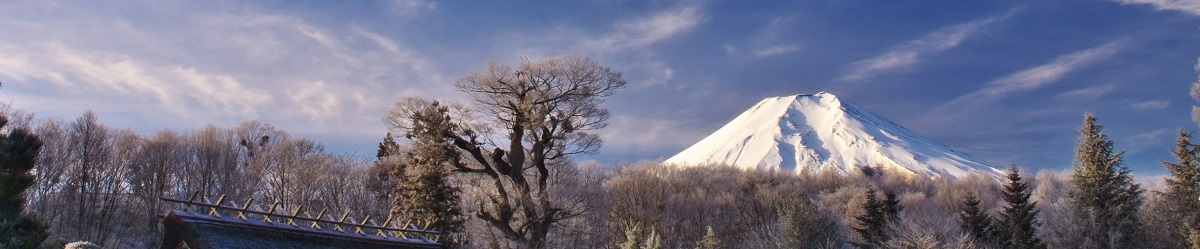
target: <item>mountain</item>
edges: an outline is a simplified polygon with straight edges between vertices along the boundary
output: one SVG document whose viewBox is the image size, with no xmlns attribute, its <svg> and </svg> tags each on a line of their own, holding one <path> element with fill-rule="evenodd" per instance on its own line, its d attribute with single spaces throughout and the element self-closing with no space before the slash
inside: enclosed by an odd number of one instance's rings
<svg viewBox="0 0 1200 249">
<path fill-rule="evenodd" d="M 925 176 L 933 178 L 961 178 L 975 171 L 998 178 L 1004 172 L 979 159 L 934 142 L 858 106 L 828 93 L 822 92 L 817 94 L 776 97 L 764 99 L 706 138 L 669 159 L 664 163 L 684 166 L 714 164 L 732 165 L 737 167 L 776 171 L 793 171 L 797 173 L 831 171 L 847 174 L 855 172 L 898 174 L 908 177 Z"/>
</svg>

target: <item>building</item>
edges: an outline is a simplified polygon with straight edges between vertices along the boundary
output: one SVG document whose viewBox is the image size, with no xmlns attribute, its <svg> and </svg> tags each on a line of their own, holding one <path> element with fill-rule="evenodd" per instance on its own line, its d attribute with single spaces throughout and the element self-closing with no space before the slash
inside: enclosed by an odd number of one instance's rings
<svg viewBox="0 0 1200 249">
<path fill-rule="evenodd" d="M 414 248 L 441 248 L 440 244 L 433 240 L 435 232 L 410 228 L 389 227 L 390 218 L 381 226 L 364 223 L 345 222 L 348 215 L 343 215 L 341 220 L 326 219 L 325 210 L 315 217 L 300 215 L 299 210 L 292 214 L 277 214 L 274 207 L 265 211 L 221 205 L 221 200 L 214 204 L 194 200 L 194 196 L 189 200 L 162 198 L 165 200 L 199 207 L 209 212 L 190 211 L 186 209 L 169 211 L 162 219 L 164 235 L 161 249 L 268 249 L 275 248 L 304 249 L 363 248 L 401 249 Z"/>
</svg>

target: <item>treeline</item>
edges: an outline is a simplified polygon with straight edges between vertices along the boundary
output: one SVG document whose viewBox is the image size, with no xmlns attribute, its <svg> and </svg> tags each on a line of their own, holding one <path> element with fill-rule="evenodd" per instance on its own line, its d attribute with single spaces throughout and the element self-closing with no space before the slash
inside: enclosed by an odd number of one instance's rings
<svg viewBox="0 0 1200 249">
<path fill-rule="evenodd" d="M 599 105 L 626 83 L 619 73 L 583 56 L 567 56 L 513 65 L 488 63 L 484 70 L 457 79 L 454 86 L 471 97 L 471 106 L 418 98 L 404 98 L 383 118 L 393 133 L 382 139 L 374 161 L 326 152 L 318 142 L 292 136 L 267 124 L 250 121 L 231 127 L 208 126 L 192 131 L 162 131 L 149 136 L 106 126 L 90 111 L 72 121 L 34 120 L 31 115 L 0 108 L 13 122 L 4 128 L 0 141 L 11 141 L 30 130 L 39 139 L 40 147 L 31 170 L 24 164 L 7 165 L 13 148 L 29 148 L 0 142 L 0 159 L 6 162 L 0 176 L 37 180 L 25 191 L 24 212 L 49 226 L 43 248 L 60 248 L 64 242 L 89 241 L 111 248 L 155 248 L 161 237 L 157 215 L 171 208 L 158 198 L 197 192 L 243 203 L 250 198 L 261 204 L 279 202 L 286 211 L 300 206 L 379 217 L 389 215 L 415 220 L 441 231 L 447 247 L 482 248 L 1152 248 L 1200 248 L 1200 147 L 1182 131 L 1174 150 L 1177 161 L 1164 164 L 1171 173 L 1163 190 L 1148 191 L 1134 181 L 1121 154 L 1090 114 L 1082 125 L 1072 173 L 1068 176 L 1042 172 L 1033 177 L 1017 172 L 1015 166 L 1007 178 L 973 175 L 954 180 L 854 174 L 797 175 L 790 173 L 746 171 L 720 166 L 681 167 L 651 163 L 624 166 L 576 164 L 571 157 L 597 151 L 603 141 L 593 131 L 603 127 L 610 114 Z M 0 245 L 12 241 L 10 217 L 20 216 L 19 186 L 0 190 Z M 34 232 L 27 241 L 40 241 Z"/>
<path fill-rule="evenodd" d="M 175 207 L 159 200 L 164 196 L 180 197 L 198 192 L 213 199 L 225 194 L 227 200 L 243 203 L 251 199 L 265 206 L 277 201 L 284 210 L 292 210 L 301 205 L 310 210 L 329 209 L 333 211 L 372 214 L 386 213 L 391 204 L 376 198 L 380 195 L 367 189 L 368 181 L 379 178 L 377 173 L 370 172 L 369 162 L 355 156 L 326 152 L 320 142 L 294 137 L 268 124 L 251 121 L 227 128 L 210 125 L 191 131 L 165 130 L 145 136 L 131 130 L 114 128 L 103 124 L 95 113 L 88 111 L 73 121 L 35 120 L 18 112 L 9 115 L 24 119 L 16 123 L 32 131 L 43 143 L 33 171 L 36 183 L 27 190 L 28 203 L 25 210 L 48 225 L 49 238 L 43 242 L 43 247 L 60 249 L 65 242 L 87 241 L 113 248 L 157 248 L 162 236 L 158 216 Z"/>
<path fill-rule="evenodd" d="M 957 180 L 835 174 L 797 175 L 790 173 L 747 171 L 722 166 L 680 167 L 646 163 L 616 167 L 592 164 L 578 165 L 568 163 L 552 169 L 547 198 L 570 209 L 574 216 L 557 223 L 546 238 L 546 248 L 845 248 L 854 246 L 888 248 L 1003 248 L 1004 242 L 997 239 L 1001 216 L 1009 206 L 1003 179 L 978 174 Z M 185 132 L 165 130 L 149 136 L 105 125 L 90 111 L 72 121 L 34 120 L 18 112 L 9 111 L 17 127 L 27 127 L 44 142 L 33 171 L 36 181 L 28 191 L 27 212 L 47 223 L 50 235 L 42 247 L 58 248 L 66 242 L 87 241 L 116 248 L 154 248 L 161 238 L 158 217 L 172 207 L 158 199 L 198 192 L 210 196 L 224 195 L 240 203 L 252 198 L 258 203 L 280 202 L 283 208 L 305 207 L 376 215 L 392 213 L 414 194 L 406 194 L 397 186 L 405 174 L 391 171 L 415 165 L 399 158 L 422 148 L 394 143 L 389 135 L 381 145 L 376 162 L 325 152 L 319 143 L 287 134 L 267 124 L 250 121 L 226 129 L 211 125 Z M 1075 173 L 1070 176 L 1042 172 L 1035 177 L 1023 174 L 1035 240 L 1049 248 L 1137 244 L 1138 248 L 1186 248 L 1196 242 L 1195 223 L 1200 170 L 1197 147 L 1188 133 L 1181 133 L 1175 151 L 1177 161 L 1164 164 L 1173 172 L 1166 189 L 1146 193 L 1135 183 L 1100 126 L 1089 116 L 1083 128 Z M 459 217 L 467 224 L 461 235 L 464 248 L 521 247 L 492 232 L 493 226 L 475 216 L 489 196 L 485 177 L 447 173 L 448 185 L 462 196 Z M 892 200 L 900 207 L 870 236 L 862 219 L 870 215 L 870 202 Z M 1088 193 L 1123 199 L 1084 199 Z M 1098 233 L 1121 237 L 1097 241 Z M 973 207 L 978 221 L 964 217 Z M 1109 203 L 1115 210 L 1088 205 Z M 990 223 L 992 228 L 978 228 L 980 223 Z"/>
</svg>

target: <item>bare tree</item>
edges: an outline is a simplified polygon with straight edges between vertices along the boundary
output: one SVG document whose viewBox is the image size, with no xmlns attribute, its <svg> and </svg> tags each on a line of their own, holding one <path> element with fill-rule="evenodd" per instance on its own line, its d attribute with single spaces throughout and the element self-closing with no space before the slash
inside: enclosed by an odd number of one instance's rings
<svg viewBox="0 0 1200 249">
<path fill-rule="evenodd" d="M 62 202 L 62 184 L 67 178 L 67 172 L 69 161 L 67 157 L 68 150 L 67 145 L 67 135 L 60 120 L 51 119 L 42 122 L 34 132 L 43 140 L 42 150 L 38 157 L 34 172 L 37 181 L 30 194 L 30 204 L 28 210 L 34 212 L 44 220 L 51 221 L 64 214 L 67 204 Z"/>
<path fill-rule="evenodd" d="M 74 200 L 74 210 L 77 214 L 73 217 L 81 222 L 75 233 L 82 233 L 95 230 L 91 228 L 98 227 L 95 212 L 91 212 L 91 207 L 95 206 L 95 200 L 98 196 L 94 193 L 100 185 L 96 179 L 97 167 L 101 167 L 108 161 L 111 148 L 108 143 L 110 139 L 109 128 L 99 123 L 95 113 L 89 110 L 69 125 L 69 136 L 68 143 L 69 157 L 72 165 L 68 171 L 69 179 L 67 183 L 74 191 L 65 196 Z M 82 235 L 81 239 L 92 241 L 99 240 L 98 236 Z"/>
<path fill-rule="evenodd" d="M 130 204 L 132 209 L 134 204 L 139 207 L 140 217 L 130 217 L 134 222 L 133 226 L 140 229 L 139 234 L 148 242 L 147 247 L 157 247 L 156 240 L 160 235 L 157 225 L 157 216 L 164 211 L 164 205 L 160 200 L 161 196 L 170 195 L 175 183 L 173 179 L 179 172 L 177 166 L 185 163 L 187 155 L 187 148 L 185 139 L 174 131 L 164 130 L 157 133 L 151 138 L 144 141 L 135 162 L 127 168 L 127 183 L 136 201 Z"/>
<path fill-rule="evenodd" d="M 593 152 L 601 146 L 601 139 L 588 131 L 604 127 L 609 113 L 598 105 L 627 83 L 620 74 L 584 56 L 567 56 L 537 61 L 524 61 L 516 67 L 488 62 L 483 71 L 471 74 L 456 80 L 455 87 L 469 95 L 486 121 L 498 132 L 490 135 L 488 129 L 479 129 L 460 120 L 449 122 L 455 124 L 444 135 L 467 160 L 456 160 L 453 166 L 459 172 L 478 175 L 490 179 L 493 197 L 486 207 L 479 209 L 475 216 L 496 229 L 505 238 L 524 247 L 541 248 L 546 245 L 547 234 L 557 222 L 580 214 L 563 208 L 552 201 L 547 190 L 552 168 L 561 167 L 569 155 Z M 434 102 L 411 100 L 401 102 L 385 117 L 385 121 L 395 129 L 410 131 L 415 127 L 414 122 L 427 122 L 413 118 L 414 114 Z M 496 143 L 485 143 L 494 137 Z"/>
</svg>

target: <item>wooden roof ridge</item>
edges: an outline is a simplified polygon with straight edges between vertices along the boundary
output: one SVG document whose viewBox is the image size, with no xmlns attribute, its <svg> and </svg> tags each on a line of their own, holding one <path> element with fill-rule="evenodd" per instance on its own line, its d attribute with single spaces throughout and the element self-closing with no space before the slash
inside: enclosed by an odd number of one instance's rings
<svg viewBox="0 0 1200 249">
<path fill-rule="evenodd" d="M 369 215 L 360 220 L 353 218 L 348 210 L 336 218 L 328 213 L 328 208 L 322 209 L 316 217 L 310 214 L 302 204 L 289 212 L 280 208 L 280 202 L 276 201 L 267 207 L 252 205 L 255 199 L 251 198 L 241 205 L 227 199 L 223 194 L 214 201 L 196 192 L 186 198 L 160 197 L 164 201 L 178 203 L 184 206 L 182 210 L 173 210 L 165 216 L 163 222 L 197 222 L 256 229 L 281 230 L 306 233 L 321 236 L 338 236 L 348 239 L 363 239 L 411 244 L 438 245 L 440 231 L 428 229 L 428 224 L 417 224 L 410 221 L 403 222 L 390 215 L 380 224 Z"/>
</svg>

